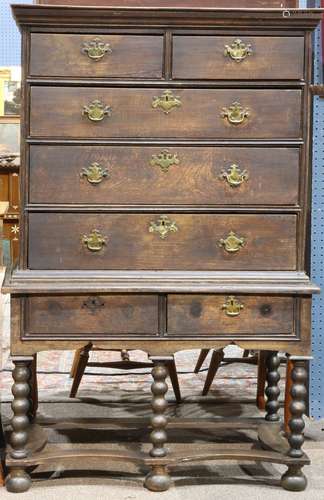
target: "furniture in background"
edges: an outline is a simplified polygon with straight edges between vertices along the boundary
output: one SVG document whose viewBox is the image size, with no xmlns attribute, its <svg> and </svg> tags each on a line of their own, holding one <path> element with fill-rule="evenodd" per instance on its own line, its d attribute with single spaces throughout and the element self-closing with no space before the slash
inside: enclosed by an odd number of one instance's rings
<svg viewBox="0 0 324 500">
<path fill-rule="evenodd" d="M 150 490 L 163 491 L 170 487 L 169 468 L 190 461 L 230 459 L 280 463 L 288 467 L 281 480 L 282 488 L 302 491 L 308 484 L 301 468 L 310 461 L 302 450 L 307 373 L 304 364 L 309 359 L 311 295 L 319 290 L 309 279 L 309 251 L 311 96 L 312 31 L 322 17 L 317 10 L 237 10 L 201 8 L 191 0 L 189 8 L 77 8 L 16 5 L 12 8 L 22 32 L 24 58 L 23 155 L 21 178 L 23 194 L 20 266 L 7 274 L 3 290 L 11 294 L 14 398 L 11 441 L 5 460 L 10 472 L 5 483 L 9 491 L 27 491 L 32 481 L 26 469 L 40 464 L 71 463 L 71 452 L 41 438 L 42 446 L 31 451 L 32 438 L 27 443 L 30 366 L 34 354 L 45 349 L 78 349 L 91 342 L 102 349 L 144 350 L 153 363 L 151 451 L 146 455 L 135 446 L 118 453 L 106 446 L 97 453 L 88 448 L 77 452 L 85 467 L 112 459 L 146 465 L 150 470 L 144 483 Z M 265 422 L 236 420 L 179 422 L 166 419 L 167 366 L 175 352 L 186 349 L 221 349 L 231 342 L 250 350 L 267 351 L 267 396 Z M 209 445 L 190 443 L 177 452 L 166 449 L 167 425 L 236 429 L 258 427 L 258 440 L 253 444 Z M 278 351 L 287 352 L 292 365 L 291 414 L 288 439 L 280 442 Z"/>
<path fill-rule="evenodd" d="M 107 349 L 98 348 L 90 343 L 80 349 L 76 350 L 70 374 L 73 380 L 70 396 L 71 398 L 75 398 L 83 375 L 85 371 L 86 367 L 113 368 L 126 371 L 129 370 L 145 368 L 153 368 L 153 364 L 152 361 L 143 362 L 131 360 L 129 351 L 125 350 L 120 350 L 121 360 L 119 361 L 99 362 L 89 361 L 89 355 L 91 351 L 104 351 Z M 177 403 L 181 403 L 181 395 L 175 361 L 173 357 L 167 364 L 168 374 L 170 378 L 176 400 Z"/>
<path fill-rule="evenodd" d="M 3 207 L 0 214 L 2 221 L 2 238 L 3 260 L 3 265 L 9 265 L 11 261 L 13 263 L 17 260 L 19 251 L 19 171 L 20 157 L 16 154 L 6 154 L 4 155 L 0 155 L 0 202 Z"/>
</svg>

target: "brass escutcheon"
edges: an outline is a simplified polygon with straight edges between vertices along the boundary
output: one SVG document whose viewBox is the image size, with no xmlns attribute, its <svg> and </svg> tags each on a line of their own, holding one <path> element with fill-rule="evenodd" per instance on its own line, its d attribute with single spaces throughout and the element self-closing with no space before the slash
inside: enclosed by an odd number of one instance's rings
<svg viewBox="0 0 324 500">
<path fill-rule="evenodd" d="M 155 232 L 158 233 L 161 239 L 165 239 L 168 236 L 169 232 L 177 232 L 178 228 L 175 222 L 170 220 L 168 217 L 169 216 L 161 215 L 157 221 L 158 222 L 151 221 L 149 228 L 149 232 L 151 233 Z"/>
<path fill-rule="evenodd" d="M 97 229 L 93 229 L 90 233 L 89 235 L 83 235 L 81 239 L 82 242 L 90 251 L 95 252 L 100 251 L 106 243 L 107 238 L 102 235 Z"/>
<path fill-rule="evenodd" d="M 99 100 L 93 100 L 89 105 L 85 105 L 83 108 L 82 115 L 84 115 L 88 117 L 91 121 L 96 121 L 94 122 L 101 121 L 106 116 L 110 116 L 112 111 L 110 106 L 106 105 L 106 106 Z"/>
<path fill-rule="evenodd" d="M 235 62 L 239 62 L 243 61 L 246 57 L 251 55 L 253 52 L 251 46 L 251 44 L 246 44 L 240 39 L 235 39 L 231 45 L 225 45 L 224 55 L 229 57 L 235 61 Z"/>
<path fill-rule="evenodd" d="M 174 108 L 179 107 L 182 105 L 181 101 L 179 96 L 174 96 L 173 92 L 170 90 L 165 90 L 162 94 L 161 96 L 154 96 L 152 100 L 152 106 L 154 109 L 158 108 L 160 109 L 166 114 L 170 113 Z"/>
<path fill-rule="evenodd" d="M 91 313 L 95 313 L 99 308 L 104 307 L 104 302 L 101 298 L 100 296 L 89 296 L 86 301 L 85 300 L 81 308 L 88 308 Z"/>
<path fill-rule="evenodd" d="M 227 171 L 222 171 L 220 175 L 220 178 L 226 180 L 228 184 L 232 187 L 236 187 L 241 185 L 244 181 L 247 181 L 249 177 L 247 171 L 245 170 L 242 171 L 237 164 L 232 164 L 228 169 Z"/>
<path fill-rule="evenodd" d="M 232 317 L 239 316 L 241 311 L 244 307 L 244 305 L 234 296 L 229 296 L 226 300 L 226 301 L 222 306 L 222 310 L 225 310 L 225 314 L 228 316 Z"/>
<path fill-rule="evenodd" d="M 163 173 L 164 172 L 168 172 L 169 168 L 174 165 L 179 165 L 180 161 L 177 154 L 173 154 L 167 149 L 163 149 L 160 153 L 156 155 L 152 155 L 151 161 L 150 162 L 151 166 L 159 166 Z"/>
<path fill-rule="evenodd" d="M 91 59 L 94 61 L 98 61 L 101 59 L 108 53 L 108 54 L 112 52 L 112 50 L 109 43 L 107 43 L 103 42 L 100 38 L 95 38 L 91 41 L 87 42 L 87 41 L 83 42 L 81 50 L 82 53 L 86 55 Z"/>
<path fill-rule="evenodd" d="M 99 184 L 106 177 L 108 177 L 108 170 L 103 168 L 99 163 L 93 162 L 88 167 L 84 167 L 81 172 L 80 175 L 81 178 L 86 177 L 87 181 L 91 184 Z"/>
<path fill-rule="evenodd" d="M 224 107 L 221 113 L 222 117 L 227 119 L 230 124 L 232 124 L 236 125 L 240 124 L 245 121 L 244 120 L 250 116 L 249 110 L 248 108 L 244 108 L 239 102 L 233 102 L 228 108 Z"/>
<path fill-rule="evenodd" d="M 244 246 L 246 242 L 245 238 L 236 236 L 236 234 L 232 231 L 230 231 L 228 235 L 225 239 L 220 239 L 219 242 L 219 246 L 224 248 L 227 252 L 232 253 L 234 253 L 240 250 L 240 248 Z"/>
</svg>

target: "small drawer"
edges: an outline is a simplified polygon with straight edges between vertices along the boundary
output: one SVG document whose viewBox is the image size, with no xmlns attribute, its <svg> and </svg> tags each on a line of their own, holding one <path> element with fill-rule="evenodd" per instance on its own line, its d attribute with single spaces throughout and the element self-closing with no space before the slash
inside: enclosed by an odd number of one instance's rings
<svg viewBox="0 0 324 500">
<path fill-rule="evenodd" d="M 71 213 L 47 213 L 35 212 L 29 214 L 29 268 L 34 269 L 77 269 L 184 270 L 296 270 L 296 215 L 234 214 L 189 214 L 175 213 L 167 214 L 151 213 L 147 214 Z"/>
<path fill-rule="evenodd" d="M 142 88 L 58 87 L 37 86 L 31 88 L 30 137 L 49 138 L 125 138 L 129 137 L 140 138 L 234 139 L 297 139 L 301 137 L 301 91 L 290 89 L 180 89 Z"/>
<path fill-rule="evenodd" d="M 163 36 L 129 35 L 117 34 L 112 35 L 90 34 L 53 34 L 31 33 L 31 42 L 29 72 L 31 76 L 102 78 L 147 78 L 158 79 L 162 78 L 163 56 Z"/>
<path fill-rule="evenodd" d="M 146 204 L 159 205 L 164 204 L 191 205 L 296 205 L 298 201 L 299 169 L 299 148 L 200 147 L 171 147 L 67 146 L 31 145 L 30 150 L 30 203 L 77 204 Z M 59 181 L 61 189 L 56 189 Z"/>
<path fill-rule="evenodd" d="M 158 297 L 154 295 L 106 295 L 86 295 L 64 296 L 59 295 L 43 296 L 30 296 L 26 302 L 26 335 L 72 335 L 89 337 L 89 335 L 125 335 L 129 334 L 148 335 L 156 335 L 158 331 Z"/>
<path fill-rule="evenodd" d="M 180 79 L 241 80 L 289 80 L 302 79 L 304 72 L 304 37 L 248 36 L 243 36 L 239 34 L 232 36 L 173 36 L 173 78 Z"/>
<path fill-rule="evenodd" d="M 192 336 L 197 335 L 219 336 L 224 335 L 250 336 L 279 334 L 284 335 L 294 335 L 294 299 L 290 297 L 260 296 L 250 296 L 192 295 L 176 295 L 170 294 L 168 298 L 168 318 L 167 329 L 168 335 Z"/>
</svg>

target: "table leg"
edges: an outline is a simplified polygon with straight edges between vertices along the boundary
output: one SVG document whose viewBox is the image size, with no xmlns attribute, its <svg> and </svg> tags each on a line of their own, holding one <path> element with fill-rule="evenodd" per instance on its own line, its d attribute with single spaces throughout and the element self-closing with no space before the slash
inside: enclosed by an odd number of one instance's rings
<svg viewBox="0 0 324 500">
<path fill-rule="evenodd" d="M 12 428 L 10 439 L 11 448 L 10 453 L 11 458 L 16 459 L 22 459 L 27 457 L 27 450 L 26 446 L 28 439 L 29 418 L 28 416 L 30 405 L 29 395 L 30 391 L 29 381 L 30 379 L 30 366 L 33 360 L 32 356 L 27 358 L 20 357 L 16 357 L 12 359 L 15 366 L 13 373 L 13 378 L 14 382 L 12 388 L 12 393 L 14 397 L 11 407 L 12 407 L 13 415 L 11 422 Z M 20 466 L 14 467 L 10 467 L 9 473 L 6 479 L 6 487 L 8 491 L 16 493 L 27 491 L 32 483 L 30 477 L 26 472 L 24 467 Z"/>
<path fill-rule="evenodd" d="M 278 399 L 279 399 L 280 391 L 278 384 L 280 379 L 279 369 L 280 363 L 280 359 L 277 352 L 269 351 L 266 362 L 267 370 L 267 386 L 265 392 L 267 397 L 267 401 L 265 406 L 266 414 L 265 418 L 267 421 L 276 422 L 280 420 L 280 417 L 278 413 L 280 407 Z"/>
<path fill-rule="evenodd" d="M 167 402 L 165 396 L 168 389 L 166 378 L 168 374 L 167 365 L 171 360 L 168 358 L 150 357 L 154 364 L 152 371 L 153 382 L 151 388 L 153 397 L 152 402 L 153 415 L 151 419 L 151 424 L 153 429 L 151 433 L 150 438 L 152 445 L 150 452 L 151 457 L 156 458 L 164 458 L 167 454 L 167 450 L 164 445 L 167 439 L 166 429 L 167 423 L 167 417 L 164 415 L 167 408 Z M 168 473 L 166 465 L 156 464 L 158 465 L 152 465 L 152 469 L 145 479 L 145 485 L 149 490 L 158 492 L 165 491 L 170 488 L 171 479 Z"/>
</svg>

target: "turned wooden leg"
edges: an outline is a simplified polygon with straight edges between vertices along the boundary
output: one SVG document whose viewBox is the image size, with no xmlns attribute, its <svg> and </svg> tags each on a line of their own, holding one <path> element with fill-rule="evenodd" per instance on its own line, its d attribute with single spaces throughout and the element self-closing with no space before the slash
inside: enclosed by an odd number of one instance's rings
<svg viewBox="0 0 324 500">
<path fill-rule="evenodd" d="M 37 373 L 37 354 L 33 354 L 33 360 L 30 367 L 30 377 L 29 381 L 30 391 L 30 408 L 28 416 L 29 416 L 31 422 L 35 419 L 38 407 L 38 396 Z"/>
<path fill-rule="evenodd" d="M 77 368 L 79 363 L 80 357 L 81 351 L 82 353 L 82 348 L 75 350 L 72 366 L 70 372 L 70 378 L 74 378 L 76 373 Z"/>
<path fill-rule="evenodd" d="M 173 389 L 175 396 L 177 404 L 181 403 L 181 396 L 178 378 L 174 357 L 172 357 L 172 361 L 171 361 L 167 363 L 168 371 Z"/>
<path fill-rule="evenodd" d="M 291 375 L 293 367 L 293 362 L 288 358 L 287 360 L 286 373 L 285 398 L 284 405 L 284 429 L 287 435 L 290 431 L 289 426 L 289 422 L 291 418 L 290 406 L 292 399 L 291 394 L 291 390 L 292 382 Z"/>
<path fill-rule="evenodd" d="M 14 459 L 24 459 L 27 455 L 26 445 L 28 440 L 28 434 L 29 420 L 28 415 L 30 404 L 29 396 L 30 390 L 29 384 L 30 374 L 30 368 L 33 358 L 22 358 L 16 357 L 12 359 L 15 366 L 13 373 L 13 377 L 14 381 L 12 389 L 12 393 L 14 397 L 11 407 L 12 407 L 13 415 L 11 422 L 12 428 L 10 439 L 11 450 L 10 448 L 10 456 Z M 27 491 L 32 483 L 30 477 L 26 472 L 22 466 L 10 467 L 10 471 L 6 479 L 6 487 L 8 491 L 17 493 Z"/>
<path fill-rule="evenodd" d="M 224 353 L 223 349 L 219 349 L 213 351 L 205 383 L 203 388 L 202 395 L 207 395 L 211 385 L 214 379 L 218 369 L 224 357 Z"/>
<path fill-rule="evenodd" d="M 268 352 L 266 360 L 267 374 L 267 387 L 265 391 L 267 397 L 267 401 L 265 406 L 266 412 L 265 418 L 267 421 L 276 422 L 280 420 L 278 412 L 280 406 L 279 401 L 280 390 L 278 385 L 280 378 L 279 369 L 280 363 L 280 359 L 277 352 Z"/>
<path fill-rule="evenodd" d="M 304 430 L 305 424 L 303 418 L 306 408 L 307 389 L 306 385 L 307 377 L 307 371 L 305 368 L 305 361 L 311 359 L 310 357 L 291 356 L 289 360 L 293 365 L 291 372 L 291 379 L 292 383 L 290 392 L 291 396 L 290 410 L 291 416 L 289 423 L 290 434 L 288 436 L 290 448 L 288 455 L 293 458 L 299 459 L 303 456 L 302 446 L 304 441 Z M 307 480 L 302 470 L 302 466 L 296 464 L 288 466 L 287 470 L 283 475 L 281 479 L 281 484 L 284 489 L 291 491 L 303 491 L 307 485 Z"/>
<path fill-rule="evenodd" d="M 153 429 L 150 435 L 152 446 L 150 452 L 150 456 L 154 458 L 161 458 L 167 456 L 167 450 L 164 445 L 167 439 L 166 431 L 167 421 L 165 414 L 167 407 L 167 402 L 165 398 L 168 388 L 166 383 L 166 379 L 168 372 L 166 366 L 172 359 L 168 358 L 150 357 L 154 364 L 152 371 L 153 382 L 151 388 L 153 397 L 152 402 L 153 415 L 151 419 L 151 425 Z M 144 485 L 150 490 L 160 492 L 168 490 L 171 483 L 171 479 L 168 473 L 166 465 L 154 465 L 153 463 L 151 472 L 147 476 Z"/>
<path fill-rule="evenodd" d="M 266 375 L 267 371 L 266 367 L 267 351 L 259 351 L 258 356 L 258 364 L 257 387 L 257 391 L 256 404 L 259 409 L 263 411 L 265 410 L 265 391 Z"/>
<path fill-rule="evenodd" d="M 79 355 L 79 357 L 78 364 L 75 369 L 75 373 L 72 386 L 70 393 L 70 397 L 73 398 L 75 397 L 79 387 L 80 383 L 88 362 L 89 358 L 89 352 L 92 348 L 92 344 L 89 344 L 83 348 L 82 349 Z"/>
<path fill-rule="evenodd" d="M 205 360 L 208 355 L 209 351 L 209 349 L 202 349 L 200 352 L 196 365 L 194 371 L 194 373 L 198 373 L 200 370 Z"/>
</svg>

